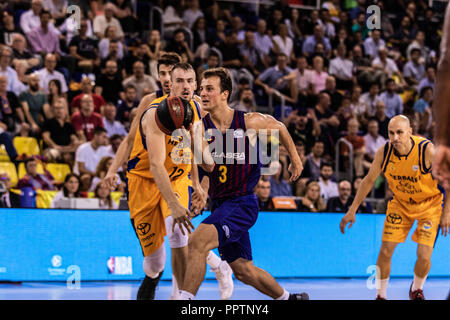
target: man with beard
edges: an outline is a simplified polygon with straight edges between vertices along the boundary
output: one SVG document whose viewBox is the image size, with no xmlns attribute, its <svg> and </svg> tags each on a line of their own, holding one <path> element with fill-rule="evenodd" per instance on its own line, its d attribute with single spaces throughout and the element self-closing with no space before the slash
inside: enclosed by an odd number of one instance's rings
<svg viewBox="0 0 450 320">
<path fill-rule="evenodd" d="M 320 173 L 319 182 L 321 197 L 326 201 L 331 198 L 339 196 L 338 188 L 338 184 L 335 182 L 331 180 L 331 178 L 333 174 L 333 168 L 330 162 L 322 162 L 320 166 Z"/>
<path fill-rule="evenodd" d="M 21 93 L 19 97 L 26 120 L 26 123 L 30 126 L 25 129 L 31 129 L 32 135 L 36 135 L 40 134 L 40 128 L 44 122 L 44 120 L 52 117 L 51 111 L 45 93 L 40 90 L 40 80 L 38 75 L 35 73 L 29 76 L 29 89 Z"/>
<path fill-rule="evenodd" d="M 118 65 L 116 61 L 112 60 L 108 60 L 106 63 L 105 73 L 100 75 L 96 84 L 95 93 L 102 96 L 106 101 L 110 101 L 117 104 L 118 99 L 123 96 L 123 91 L 122 78 L 118 69 Z"/>
</svg>

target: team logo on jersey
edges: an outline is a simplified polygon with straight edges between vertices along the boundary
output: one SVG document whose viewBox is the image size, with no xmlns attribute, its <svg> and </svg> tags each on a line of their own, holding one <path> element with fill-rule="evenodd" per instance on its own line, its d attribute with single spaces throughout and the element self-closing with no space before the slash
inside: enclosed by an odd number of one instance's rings
<svg viewBox="0 0 450 320">
<path fill-rule="evenodd" d="M 244 131 L 242 129 L 238 129 L 233 132 L 234 138 L 243 138 L 244 136 Z"/>
<path fill-rule="evenodd" d="M 141 235 L 145 235 L 150 231 L 151 227 L 152 226 L 148 223 L 140 223 L 136 228 L 137 232 Z"/>
<path fill-rule="evenodd" d="M 392 224 L 401 224 L 402 220 L 402 217 L 399 215 L 395 213 L 389 213 L 389 214 L 386 218 L 387 221 Z"/>
<path fill-rule="evenodd" d="M 428 230 L 432 228 L 432 226 L 433 226 L 431 221 L 426 221 L 425 223 L 424 221 L 423 228 L 424 230 Z"/>
</svg>

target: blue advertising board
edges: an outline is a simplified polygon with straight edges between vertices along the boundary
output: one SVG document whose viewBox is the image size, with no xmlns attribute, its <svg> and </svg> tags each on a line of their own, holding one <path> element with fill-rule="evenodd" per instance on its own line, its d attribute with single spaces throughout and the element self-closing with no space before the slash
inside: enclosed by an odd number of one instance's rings
<svg viewBox="0 0 450 320">
<path fill-rule="evenodd" d="M 140 246 L 131 224 L 128 211 L 25 209 L 0 209 L 0 281 L 67 281 L 76 276 L 82 281 L 97 280 L 138 280 L 144 277 L 142 266 L 143 258 Z M 260 212 L 257 223 L 250 231 L 254 263 L 277 277 L 370 277 L 370 266 L 375 265 L 381 242 L 384 215 L 374 214 L 359 214 L 353 227 L 344 235 L 339 232 L 339 223 L 343 214 L 331 213 Z M 411 239 L 414 226 L 405 242 L 397 247 L 392 262 L 391 276 L 412 277 L 416 255 L 417 245 Z M 429 276 L 450 276 L 450 237 L 439 236 L 432 259 L 432 264 Z M 170 249 L 166 240 L 166 267 L 162 279 L 171 279 Z M 210 212 L 206 212 L 203 216 L 193 219 L 193 223 L 196 227 Z M 208 269 L 206 278 L 214 278 L 214 274 Z"/>
</svg>

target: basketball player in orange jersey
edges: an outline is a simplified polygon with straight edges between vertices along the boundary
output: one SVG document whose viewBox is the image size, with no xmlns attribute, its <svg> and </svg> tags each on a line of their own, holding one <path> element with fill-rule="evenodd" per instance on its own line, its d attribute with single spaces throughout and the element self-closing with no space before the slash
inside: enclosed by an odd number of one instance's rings
<svg viewBox="0 0 450 320">
<path fill-rule="evenodd" d="M 171 79 L 171 72 L 175 64 L 182 60 L 177 54 L 171 53 L 165 53 L 158 62 L 158 71 L 159 79 L 162 85 L 163 93 L 159 92 L 153 93 L 144 97 L 138 107 L 137 114 L 131 126 L 128 138 L 123 140 L 104 181 L 107 186 L 114 190 L 116 183 L 116 173 L 123 162 L 129 159 L 139 126 L 139 120 L 146 109 L 152 105 L 156 105 L 167 97 L 171 92 L 175 96 L 180 96 L 189 101 L 193 96 L 196 86 L 195 77 L 189 71 L 186 78 L 184 72 L 179 72 L 176 74 L 181 74 L 181 78 L 175 78 L 173 85 Z M 173 221 L 170 216 L 169 212 L 165 212 L 166 220 L 166 230 L 171 248 L 171 252 L 173 275 L 173 289 L 170 299 L 174 299 L 178 292 L 178 288 L 177 279 L 183 279 L 186 258 L 187 256 L 187 234 L 181 234 L 181 230 L 177 228 L 172 232 Z M 231 297 L 233 290 L 232 272 L 230 267 L 212 252 L 209 253 L 207 262 L 215 274 L 218 281 L 220 294 L 222 299 L 228 299 Z M 185 190 L 180 191 L 183 199 L 187 199 L 186 205 L 188 205 L 189 199 L 189 190 L 191 183 L 187 176 L 190 170 L 190 165 L 185 168 L 178 168 L 178 170 L 185 170 L 184 179 Z M 200 117 L 201 109 L 200 104 L 190 101 L 199 117 Z M 144 257 L 144 269 L 145 271 L 147 263 Z M 172 174 L 175 178 L 181 178 L 176 175 L 180 172 Z M 198 179 L 193 179 L 194 183 Z"/>
<path fill-rule="evenodd" d="M 442 37 L 441 42 L 441 52 L 437 70 L 434 101 L 433 102 L 434 118 L 436 122 L 436 131 L 434 139 L 436 143 L 436 152 L 433 165 L 433 173 L 438 179 L 447 192 L 450 192 L 450 107 L 449 103 L 450 99 L 450 6 L 448 5 L 446 10 Z"/>
<path fill-rule="evenodd" d="M 388 205 L 384 227 L 381 247 L 377 262 L 379 269 L 377 273 L 377 300 L 387 299 L 386 291 L 390 274 L 391 258 L 398 243 L 404 242 L 415 220 L 419 222 L 411 239 L 418 243 L 417 252 L 417 259 L 414 270 L 414 280 L 410 287 L 409 296 L 411 300 L 424 300 L 423 286 L 431 266 L 431 257 L 438 231 L 439 224 L 445 236 L 450 228 L 449 219 L 450 215 L 449 206 L 443 211 L 443 195 L 431 173 L 434 150 L 434 145 L 427 139 L 412 135 L 409 119 L 401 114 L 391 119 L 388 126 L 389 141 L 377 151 L 371 167 L 368 173 L 361 183 L 351 207 L 341 221 L 340 226 L 341 232 L 344 233 L 346 225 L 350 223 L 349 228 L 354 224 L 357 209 L 372 188 L 375 181 L 379 174 L 383 172 L 394 195 Z"/>
</svg>

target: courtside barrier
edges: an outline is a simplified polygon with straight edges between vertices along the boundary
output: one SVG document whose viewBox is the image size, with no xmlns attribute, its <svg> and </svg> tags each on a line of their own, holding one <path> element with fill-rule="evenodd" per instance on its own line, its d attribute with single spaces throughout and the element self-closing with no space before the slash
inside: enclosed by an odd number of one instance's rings
<svg viewBox="0 0 450 320">
<path fill-rule="evenodd" d="M 143 278 L 141 249 L 130 221 L 128 211 L 72 210 L 29 209 L 0 209 L 0 281 L 71 281 L 78 278 L 82 281 L 97 280 L 137 280 Z M 382 229 L 385 216 L 380 214 L 358 214 L 356 222 L 343 236 L 339 230 L 339 223 L 343 214 L 331 213 L 261 212 L 257 222 L 251 230 L 252 247 L 254 263 L 277 277 L 369 277 L 374 275 L 374 267 L 381 242 Z M 416 245 L 411 239 L 414 226 L 406 242 L 397 247 L 392 262 L 391 277 L 412 277 L 416 254 Z M 432 264 L 429 276 L 450 277 L 450 237 L 439 236 L 432 259 Z M 172 273 L 170 265 L 170 247 L 166 244 L 167 261 L 163 279 L 171 279 Z M 152 237 L 152 226 L 143 226 L 136 232 L 143 232 Z M 196 227 L 210 212 L 193 219 L 193 223 Z M 206 278 L 214 279 L 214 274 L 208 269 Z"/>
</svg>

